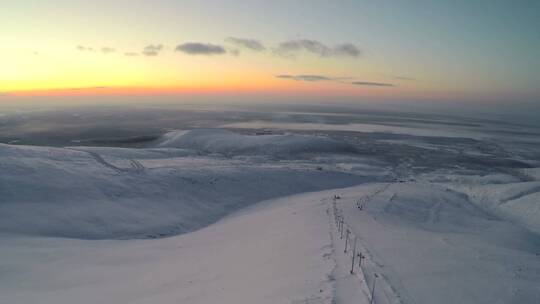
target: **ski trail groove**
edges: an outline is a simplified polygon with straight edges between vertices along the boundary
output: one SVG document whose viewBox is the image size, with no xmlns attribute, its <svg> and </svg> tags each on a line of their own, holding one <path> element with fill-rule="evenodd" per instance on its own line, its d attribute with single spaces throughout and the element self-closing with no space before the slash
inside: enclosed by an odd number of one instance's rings
<svg viewBox="0 0 540 304">
<path fill-rule="evenodd" d="M 128 173 L 133 172 L 139 174 L 144 173 L 146 168 L 138 160 L 132 159 L 129 160 L 130 164 L 130 168 L 122 168 L 112 164 L 104 159 L 101 155 L 95 152 L 91 151 L 81 150 L 73 148 L 68 148 L 72 150 L 86 153 L 91 156 L 94 160 L 105 167 L 113 170 L 119 173 Z"/>
</svg>

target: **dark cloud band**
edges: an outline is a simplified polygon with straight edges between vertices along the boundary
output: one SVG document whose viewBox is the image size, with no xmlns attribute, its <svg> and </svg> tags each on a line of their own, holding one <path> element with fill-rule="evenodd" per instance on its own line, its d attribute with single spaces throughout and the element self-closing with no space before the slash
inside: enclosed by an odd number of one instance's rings
<svg viewBox="0 0 540 304">
<path fill-rule="evenodd" d="M 267 48 L 263 45 L 263 43 L 258 40 L 254 39 L 240 38 L 234 37 L 230 37 L 225 40 L 237 46 L 255 51 L 263 51 Z"/>
<path fill-rule="evenodd" d="M 332 81 L 336 79 L 329 77 L 321 75 L 291 75 L 283 74 L 281 75 L 276 75 L 276 78 L 286 79 L 290 79 L 300 81 L 308 81 L 312 82 L 319 81 Z"/>
<path fill-rule="evenodd" d="M 350 84 L 361 86 L 369 86 L 386 87 L 394 87 L 397 85 L 390 83 L 371 82 L 363 81 L 356 81 L 354 82 L 350 82 Z"/>
<path fill-rule="evenodd" d="M 175 51 L 182 52 L 191 55 L 217 55 L 224 54 L 227 52 L 223 46 L 207 43 L 200 43 L 190 42 L 188 43 L 181 44 L 176 47 Z"/>
<path fill-rule="evenodd" d="M 279 55 L 285 57 L 294 57 L 295 54 L 302 51 L 314 54 L 321 57 L 359 57 L 361 54 L 361 50 L 356 45 L 349 43 L 340 44 L 333 47 L 331 47 L 317 40 L 301 39 L 295 39 L 282 42 L 274 49 L 274 52 Z"/>
<path fill-rule="evenodd" d="M 311 75 L 305 74 L 297 75 L 281 74 L 275 76 L 276 78 L 310 82 L 325 81 L 330 81 L 360 86 L 368 86 L 389 87 L 393 87 L 396 85 L 389 83 L 372 82 L 362 81 L 353 81 L 351 82 L 349 81 L 355 79 L 351 77 L 332 77 L 321 75 Z"/>
</svg>

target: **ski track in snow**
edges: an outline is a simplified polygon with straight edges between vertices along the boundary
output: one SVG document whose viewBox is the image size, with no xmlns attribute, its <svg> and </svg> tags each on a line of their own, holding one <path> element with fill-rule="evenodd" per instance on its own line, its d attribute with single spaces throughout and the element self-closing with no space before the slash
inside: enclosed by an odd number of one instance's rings
<svg viewBox="0 0 540 304">
<path fill-rule="evenodd" d="M 116 166 L 108 162 L 99 154 L 95 152 L 91 151 L 77 150 L 78 151 L 82 151 L 87 153 L 94 158 L 97 162 L 106 167 L 116 171 L 119 172 L 127 172 L 128 170 Z"/>
<path fill-rule="evenodd" d="M 87 153 L 88 154 L 94 158 L 99 164 L 103 165 L 103 166 L 116 171 L 120 173 L 131 173 L 131 172 L 139 174 L 144 173 L 145 168 L 140 162 L 140 161 L 133 159 L 129 159 L 130 164 L 131 168 L 122 168 L 114 165 L 104 159 L 99 153 L 92 151 L 85 150 L 73 148 L 69 148 L 72 150 L 83 152 Z"/>
</svg>

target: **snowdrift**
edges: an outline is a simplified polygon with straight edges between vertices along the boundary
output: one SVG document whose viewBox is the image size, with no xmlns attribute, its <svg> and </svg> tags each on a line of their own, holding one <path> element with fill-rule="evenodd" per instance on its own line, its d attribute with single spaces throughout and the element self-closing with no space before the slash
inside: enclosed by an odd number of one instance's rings
<svg viewBox="0 0 540 304">
<path fill-rule="evenodd" d="M 487 213 L 469 201 L 467 196 L 441 185 L 421 182 L 407 182 L 387 184 L 368 184 L 338 191 L 341 198 L 336 204 L 342 211 L 347 228 L 351 230 L 363 247 L 363 254 L 368 257 L 363 269 L 370 279 L 374 273 L 380 274 L 377 286 L 380 292 L 386 280 L 403 303 L 438 303 L 442 304 L 465 303 L 477 304 L 506 303 L 536 303 L 539 296 L 540 268 L 540 237 L 521 227 Z M 358 200 L 364 205 L 361 211 L 357 206 Z M 375 303 L 396 303 L 393 301 L 379 301 Z"/>
<path fill-rule="evenodd" d="M 512 171 L 511 174 L 500 173 L 480 175 L 461 175 L 450 173 L 429 174 L 421 178 L 427 182 L 432 182 L 461 193 L 472 203 L 483 210 L 498 217 L 508 220 L 537 234 L 540 234 L 540 181 L 536 180 L 534 174 L 538 172 L 538 168 L 532 168 L 519 171 Z"/>
<path fill-rule="evenodd" d="M 532 182 L 522 182 L 503 184 L 471 185 L 456 187 L 469 195 L 472 201 L 483 208 L 520 225 L 540 235 L 540 181 L 534 181 Z"/>
<path fill-rule="evenodd" d="M 229 156 L 236 155 L 262 155 L 280 157 L 294 156 L 299 154 L 334 153 L 351 153 L 355 151 L 353 146 L 324 137 L 295 135 L 291 134 L 283 135 L 244 135 L 221 129 L 196 129 L 198 130 L 170 132 L 164 135 L 157 145 L 159 147 L 168 147 L 188 149 L 192 149 L 204 153 L 215 153 Z"/>
</svg>

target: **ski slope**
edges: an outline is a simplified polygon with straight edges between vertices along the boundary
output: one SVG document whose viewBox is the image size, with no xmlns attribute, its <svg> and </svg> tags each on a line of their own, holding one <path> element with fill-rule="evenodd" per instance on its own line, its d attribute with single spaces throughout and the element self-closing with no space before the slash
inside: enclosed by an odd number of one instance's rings
<svg viewBox="0 0 540 304">
<path fill-rule="evenodd" d="M 397 183 L 393 184 L 371 184 L 348 188 L 301 194 L 263 202 L 234 213 L 214 224 L 197 231 L 163 239 L 127 240 L 81 240 L 60 238 L 4 235 L 0 236 L 3 248 L 0 254 L 0 268 L 4 270 L 0 280 L 0 302 L 5 303 L 93 303 L 97 302 L 141 303 L 369 303 L 374 274 L 378 274 L 375 303 L 533 303 L 540 295 L 540 260 L 540 238 L 518 227 L 496 219 L 475 208 L 454 192 L 422 185 Z M 338 194 L 341 198 L 335 202 L 352 234 L 358 237 L 358 249 L 366 258 L 361 271 L 356 265 L 354 275 L 350 275 L 352 237 L 349 241 L 349 253 L 343 253 L 344 240 L 340 238 L 332 214 L 332 196 Z M 370 200 L 362 200 L 363 210 L 358 210 L 356 202 L 367 196 Z M 440 203 L 449 199 L 454 201 L 449 207 Z M 411 199 L 417 202 L 417 208 L 410 208 Z"/>
<path fill-rule="evenodd" d="M 90 241 L 60 238 L 0 236 L 3 249 L 0 253 L 0 303 L 7 303 L 186 303 L 331 303 L 335 296 L 333 272 L 336 266 L 330 234 L 330 220 L 327 202 L 320 199 L 330 195 L 330 192 L 297 195 L 264 202 L 232 215 L 212 225 L 194 232 L 167 238 L 151 240 L 96 240 Z"/>
</svg>

